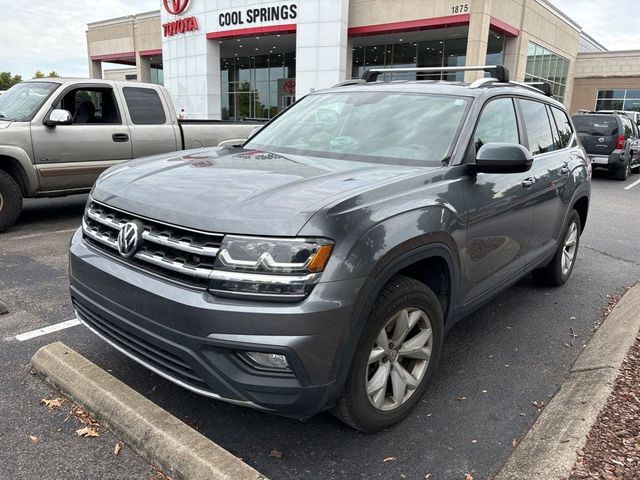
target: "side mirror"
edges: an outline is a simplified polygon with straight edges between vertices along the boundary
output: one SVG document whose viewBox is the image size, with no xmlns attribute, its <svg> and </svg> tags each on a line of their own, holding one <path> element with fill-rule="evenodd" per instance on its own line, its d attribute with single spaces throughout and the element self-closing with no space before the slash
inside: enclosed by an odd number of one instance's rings
<svg viewBox="0 0 640 480">
<path fill-rule="evenodd" d="M 476 156 L 475 163 L 467 164 L 467 168 L 474 173 L 518 173 L 525 172 L 531 169 L 533 162 L 533 155 L 524 147 L 518 144 L 496 143 L 487 143 L 480 148 Z"/>
<path fill-rule="evenodd" d="M 73 121 L 73 117 L 69 111 L 62 109 L 53 109 L 46 120 L 43 122 L 46 126 L 50 126 L 54 127 L 58 125 L 71 125 Z"/>
</svg>

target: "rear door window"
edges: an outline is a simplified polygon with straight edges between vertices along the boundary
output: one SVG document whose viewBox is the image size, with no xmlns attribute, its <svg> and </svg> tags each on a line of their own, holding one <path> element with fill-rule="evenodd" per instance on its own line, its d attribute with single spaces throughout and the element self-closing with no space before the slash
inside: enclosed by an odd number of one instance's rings
<svg viewBox="0 0 640 480">
<path fill-rule="evenodd" d="M 554 107 L 550 107 L 553 116 L 556 124 L 558 133 L 557 146 L 558 149 L 563 149 L 568 147 L 571 141 L 573 133 L 570 121 L 566 113 L 559 109 Z"/>
<path fill-rule="evenodd" d="M 545 104 L 534 101 L 520 99 L 519 101 L 527 133 L 529 149 L 533 155 L 541 154 L 551 152 L 556 149 L 550 123 Z"/>
<path fill-rule="evenodd" d="M 597 136 L 611 136 L 618 135 L 619 129 L 617 117 L 610 115 L 578 115 L 573 117 L 573 119 L 576 130 L 580 133 Z"/>
<path fill-rule="evenodd" d="M 166 117 L 163 105 L 157 91 L 149 88 L 131 87 L 124 87 L 123 92 L 131 118 L 132 122 L 137 125 L 157 125 L 166 123 Z"/>
</svg>

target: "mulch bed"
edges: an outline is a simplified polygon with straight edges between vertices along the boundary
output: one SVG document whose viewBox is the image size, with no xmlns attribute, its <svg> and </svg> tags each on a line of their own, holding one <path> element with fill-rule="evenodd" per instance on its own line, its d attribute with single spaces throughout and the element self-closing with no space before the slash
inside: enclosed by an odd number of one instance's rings
<svg viewBox="0 0 640 480">
<path fill-rule="evenodd" d="M 604 409 L 600 414 L 588 437 L 585 447 L 578 452 L 578 459 L 568 480 L 587 479 L 618 480 L 640 480 L 640 335 L 627 357 L 615 382 L 613 390 Z"/>
</svg>

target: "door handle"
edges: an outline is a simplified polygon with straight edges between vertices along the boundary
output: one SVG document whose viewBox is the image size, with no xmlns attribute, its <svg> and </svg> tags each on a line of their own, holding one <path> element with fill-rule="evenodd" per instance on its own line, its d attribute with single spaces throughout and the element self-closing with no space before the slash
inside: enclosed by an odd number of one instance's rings
<svg viewBox="0 0 640 480">
<path fill-rule="evenodd" d="M 522 184 L 521 184 L 523 188 L 531 188 L 535 183 L 535 178 L 531 177 L 528 178 L 522 181 Z"/>
<path fill-rule="evenodd" d="M 129 135 L 125 133 L 116 133 L 112 135 L 112 140 L 115 142 L 128 142 L 129 140 Z"/>
</svg>

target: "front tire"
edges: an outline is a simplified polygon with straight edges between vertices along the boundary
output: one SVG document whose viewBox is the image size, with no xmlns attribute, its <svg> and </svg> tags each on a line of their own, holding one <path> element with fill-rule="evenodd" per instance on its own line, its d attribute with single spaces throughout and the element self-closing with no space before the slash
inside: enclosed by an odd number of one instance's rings
<svg viewBox="0 0 640 480">
<path fill-rule="evenodd" d="M 415 405 L 423 396 L 438 365 L 442 350 L 444 331 L 443 313 L 439 300 L 432 290 L 422 283 L 408 277 L 396 275 L 383 288 L 372 309 L 364 332 L 358 346 L 344 390 L 335 407 L 333 413 L 346 424 L 364 432 L 376 432 L 394 425 L 407 416 Z"/>
<path fill-rule="evenodd" d="M 542 285 L 549 286 L 561 286 L 568 280 L 574 267 L 580 241 L 581 227 L 581 222 L 579 214 L 576 210 L 572 210 L 567 223 L 560 238 L 561 238 L 555 254 L 551 261 L 545 266 L 533 271 L 534 278 Z"/>
<path fill-rule="evenodd" d="M 19 186 L 13 178 L 6 172 L 0 170 L 0 232 L 2 232 L 14 224 L 19 217 L 22 210 L 23 202 L 23 198 L 21 190 Z"/>
</svg>

